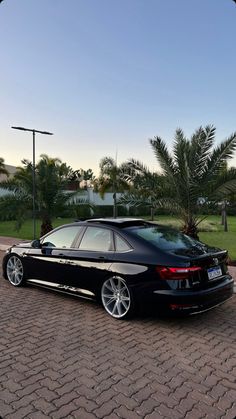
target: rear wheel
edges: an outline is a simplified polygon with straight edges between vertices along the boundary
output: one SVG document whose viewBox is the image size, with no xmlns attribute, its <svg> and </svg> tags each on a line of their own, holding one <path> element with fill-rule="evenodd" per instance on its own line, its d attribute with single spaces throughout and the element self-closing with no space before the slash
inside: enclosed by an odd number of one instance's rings
<svg viewBox="0 0 236 419">
<path fill-rule="evenodd" d="M 12 285 L 15 286 L 22 286 L 24 283 L 25 278 L 24 275 L 24 270 L 23 265 L 21 259 L 17 256 L 15 255 L 11 255 L 7 261 L 6 268 L 6 274 L 7 278 Z"/>
<path fill-rule="evenodd" d="M 132 293 L 125 280 L 117 276 L 113 276 L 104 282 L 101 291 L 101 297 L 103 305 L 106 311 L 114 318 L 121 319 L 129 317 L 133 314 L 134 310 L 134 304 L 133 300 Z"/>
</svg>

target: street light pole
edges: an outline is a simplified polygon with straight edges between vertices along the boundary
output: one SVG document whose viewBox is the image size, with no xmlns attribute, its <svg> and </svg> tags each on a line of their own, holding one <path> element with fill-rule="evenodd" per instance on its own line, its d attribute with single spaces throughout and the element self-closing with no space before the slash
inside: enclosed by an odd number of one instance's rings
<svg viewBox="0 0 236 419">
<path fill-rule="evenodd" d="M 13 129 L 25 131 L 32 132 L 33 136 L 33 154 L 32 173 L 32 201 L 33 221 L 33 239 L 37 238 L 36 237 L 36 215 L 35 204 L 36 198 L 35 200 L 36 195 L 36 191 L 35 172 L 35 133 L 37 133 L 47 135 L 53 135 L 53 133 L 45 131 L 41 131 L 39 130 L 26 128 L 22 127 L 18 127 L 12 126 L 11 128 Z"/>
</svg>

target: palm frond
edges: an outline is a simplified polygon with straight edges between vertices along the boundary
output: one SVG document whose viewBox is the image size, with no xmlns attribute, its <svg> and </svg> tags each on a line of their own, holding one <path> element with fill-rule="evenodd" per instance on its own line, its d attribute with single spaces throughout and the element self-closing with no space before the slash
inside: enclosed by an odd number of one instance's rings
<svg viewBox="0 0 236 419">
<path fill-rule="evenodd" d="M 194 178 L 199 180 L 205 172 L 211 155 L 211 151 L 214 143 L 215 135 L 215 127 L 212 125 L 207 125 L 205 128 L 201 127 L 197 129 L 191 138 L 190 147 L 190 168 Z"/>
<path fill-rule="evenodd" d="M 208 161 L 208 164 L 203 177 L 203 181 L 204 183 L 211 179 L 213 177 L 215 177 L 219 175 L 222 170 L 225 166 L 225 162 L 230 159 L 233 158 L 235 150 L 236 150 L 236 132 L 235 131 L 229 138 L 224 141 L 214 149 Z"/>
<path fill-rule="evenodd" d="M 171 176 L 169 177 L 174 178 L 175 174 L 175 167 L 174 162 L 164 142 L 160 137 L 157 136 L 153 138 L 155 139 L 150 139 L 150 143 L 154 152 L 155 155 L 163 171 L 164 175 Z"/>
</svg>

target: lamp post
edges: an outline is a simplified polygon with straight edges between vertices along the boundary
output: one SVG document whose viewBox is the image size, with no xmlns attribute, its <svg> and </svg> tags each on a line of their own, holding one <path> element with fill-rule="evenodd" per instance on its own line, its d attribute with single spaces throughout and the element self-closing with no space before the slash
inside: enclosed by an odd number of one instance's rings
<svg viewBox="0 0 236 419">
<path fill-rule="evenodd" d="M 35 204 L 36 187 L 35 182 L 35 133 L 37 133 L 47 135 L 53 135 L 53 133 L 45 131 L 41 131 L 39 130 L 26 128 L 22 127 L 18 127 L 12 126 L 11 128 L 13 129 L 25 131 L 32 132 L 33 136 L 33 156 L 32 175 L 32 181 L 33 179 L 32 185 L 33 183 L 32 192 L 32 197 L 33 217 L 33 237 L 35 240 L 36 234 L 36 223 Z"/>
</svg>

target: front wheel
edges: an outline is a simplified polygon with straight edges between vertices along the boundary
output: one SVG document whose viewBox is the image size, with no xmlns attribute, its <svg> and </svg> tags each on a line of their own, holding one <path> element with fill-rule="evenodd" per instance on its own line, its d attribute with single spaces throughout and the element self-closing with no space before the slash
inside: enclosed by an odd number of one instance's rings
<svg viewBox="0 0 236 419">
<path fill-rule="evenodd" d="M 101 291 L 101 297 L 103 305 L 106 311 L 114 318 L 121 319 L 129 317 L 133 314 L 134 310 L 134 304 L 133 300 L 132 293 L 124 279 L 116 276 L 108 279 L 103 283 Z"/>
<path fill-rule="evenodd" d="M 22 286 L 24 283 L 25 278 L 24 275 L 24 270 L 23 265 L 21 260 L 18 256 L 14 255 L 11 255 L 7 261 L 6 268 L 6 274 L 7 278 L 12 285 L 17 287 L 18 286 Z"/>
</svg>

